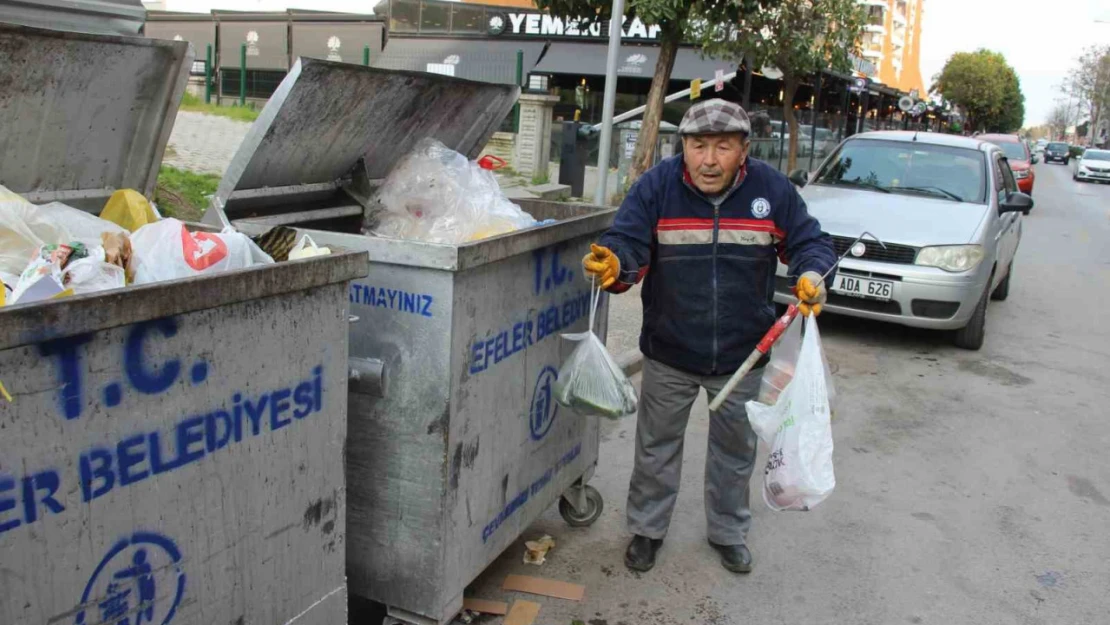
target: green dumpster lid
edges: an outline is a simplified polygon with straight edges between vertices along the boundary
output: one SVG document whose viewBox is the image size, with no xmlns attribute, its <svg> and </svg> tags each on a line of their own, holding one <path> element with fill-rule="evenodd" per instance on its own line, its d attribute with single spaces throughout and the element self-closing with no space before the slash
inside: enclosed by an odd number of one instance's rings
<svg viewBox="0 0 1110 625">
<path fill-rule="evenodd" d="M 217 225 L 264 212 L 277 205 L 326 210 L 336 205 L 324 200 L 337 194 L 356 195 L 386 176 L 393 165 L 421 139 L 429 136 L 474 159 L 511 110 L 521 90 L 517 86 L 470 81 L 431 73 L 389 70 L 301 57 L 275 91 L 241 144 L 218 187 L 212 207 L 203 220 Z"/>
<path fill-rule="evenodd" d="M 113 191 L 129 187 L 152 197 L 160 164 L 195 55 L 187 42 L 67 32 L 0 23 L 0 184 L 36 203 L 59 201 L 97 214 Z"/>
</svg>

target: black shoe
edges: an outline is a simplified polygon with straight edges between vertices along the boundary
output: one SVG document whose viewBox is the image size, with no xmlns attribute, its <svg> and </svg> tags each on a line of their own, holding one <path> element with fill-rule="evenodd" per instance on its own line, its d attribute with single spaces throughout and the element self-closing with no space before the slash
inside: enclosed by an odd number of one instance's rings
<svg viewBox="0 0 1110 625">
<path fill-rule="evenodd" d="M 710 542 L 709 544 L 720 554 L 722 565 L 728 570 L 735 573 L 750 573 L 752 570 L 752 557 L 750 552 L 746 545 L 742 544 L 736 545 L 720 545 Z"/>
<path fill-rule="evenodd" d="M 662 539 L 651 539 L 637 534 L 630 543 L 627 549 L 624 560 L 627 567 L 633 571 L 646 572 L 653 568 L 655 561 L 655 557 L 656 553 L 663 543 Z"/>
</svg>

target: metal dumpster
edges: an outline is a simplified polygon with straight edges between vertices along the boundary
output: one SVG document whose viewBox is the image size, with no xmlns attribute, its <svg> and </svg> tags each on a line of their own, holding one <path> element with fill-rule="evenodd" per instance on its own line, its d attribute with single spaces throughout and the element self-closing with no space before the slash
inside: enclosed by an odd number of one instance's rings
<svg viewBox="0 0 1110 625">
<path fill-rule="evenodd" d="M 550 505 L 564 496 L 559 508 L 573 525 L 587 525 L 600 516 L 602 503 L 597 491 L 585 485 L 597 463 L 598 419 L 578 416 L 552 402 L 552 386 L 560 363 L 573 347 L 557 335 L 586 329 L 590 287 L 580 274 L 579 261 L 596 235 L 610 224 L 614 210 L 588 206 L 525 201 L 520 204 L 538 218 L 559 222 L 459 246 L 386 239 L 359 233 L 373 190 L 395 162 L 423 137 L 434 137 L 473 159 L 514 104 L 519 89 L 421 73 L 396 72 L 301 58 L 269 101 L 220 184 L 216 202 L 225 218 L 247 232 L 259 232 L 278 224 L 297 225 L 319 243 L 367 251 L 371 263 L 368 277 L 351 283 L 351 358 L 361 381 L 350 386 L 347 456 L 348 516 L 347 572 L 352 593 L 386 604 L 392 616 L 413 623 L 445 623 L 460 611 L 464 588 Z M 599 333 L 604 337 L 607 308 L 601 308 Z"/>
<path fill-rule="evenodd" d="M 0 396 L 0 624 L 183 624 L 286 623 L 328 625 L 346 622 L 344 445 L 346 440 L 348 282 L 367 273 L 366 253 L 341 254 L 0 309 L 0 380 L 11 399 Z M 150 190 L 191 56 L 186 43 L 60 33 L 0 26 L 0 183 L 40 200 L 58 199 L 94 210 L 116 186 Z"/>
</svg>

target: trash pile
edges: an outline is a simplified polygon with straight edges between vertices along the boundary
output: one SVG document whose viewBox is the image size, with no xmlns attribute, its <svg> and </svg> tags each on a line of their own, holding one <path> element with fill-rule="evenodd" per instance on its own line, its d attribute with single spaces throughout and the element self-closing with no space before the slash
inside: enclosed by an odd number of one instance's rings
<svg viewBox="0 0 1110 625">
<path fill-rule="evenodd" d="M 229 227 L 220 232 L 191 231 L 180 220 L 161 217 L 154 205 L 138 192 L 128 189 L 114 192 L 98 217 L 58 202 L 37 206 L 0 185 L 0 306 L 26 303 L 181 278 L 199 276 L 276 262 L 256 241 Z M 328 247 L 319 247 L 306 235 L 296 241 L 297 231 L 284 227 L 260 236 L 258 240 L 284 244 L 280 261 L 330 254 Z"/>
<path fill-rule="evenodd" d="M 380 236 L 445 244 L 461 244 L 553 222 L 554 220 L 539 222 L 511 201 L 503 194 L 493 173 L 436 140 L 425 138 L 393 168 L 378 191 L 378 210 L 369 210 L 363 232 Z"/>
</svg>

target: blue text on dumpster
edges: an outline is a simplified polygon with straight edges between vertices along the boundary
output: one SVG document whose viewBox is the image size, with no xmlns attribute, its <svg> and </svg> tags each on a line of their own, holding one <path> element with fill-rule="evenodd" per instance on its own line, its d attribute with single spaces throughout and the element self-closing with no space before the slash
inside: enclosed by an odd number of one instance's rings
<svg viewBox="0 0 1110 625">
<path fill-rule="evenodd" d="M 427 294 L 417 293 L 351 282 L 349 289 L 349 299 L 350 303 L 389 309 L 413 314 L 425 317 L 433 317 L 432 306 L 434 302 L 434 296 Z"/>
<path fill-rule="evenodd" d="M 482 543 L 487 542 L 502 524 L 510 518 L 533 497 L 539 494 L 561 470 L 575 460 L 581 454 L 581 442 L 563 455 L 553 466 L 548 469 L 528 486 L 524 488 L 505 504 L 502 510 L 483 528 L 482 537 Z"/>
<path fill-rule="evenodd" d="M 577 322 L 589 315 L 590 296 L 588 292 L 578 292 L 559 302 L 535 312 L 528 317 L 496 331 L 490 336 L 475 341 L 471 347 L 469 371 L 472 375 L 480 373 L 539 342 L 569 328 Z"/>
<path fill-rule="evenodd" d="M 109 445 L 89 447 L 75 458 L 76 474 L 68 476 L 54 468 L 43 469 L 18 478 L 0 472 L 0 535 L 19 526 L 35 523 L 46 513 L 60 514 L 65 510 L 63 494 L 72 490 L 65 485 L 75 480 L 83 502 L 89 502 L 120 488 L 199 462 L 207 456 L 251 438 L 270 434 L 324 410 L 323 365 L 314 366 L 309 375 L 286 386 L 259 393 L 234 393 L 221 405 L 184 416 L 171 425 L 134 432 Z"/>
<path fill-rule="evenodd" d="M 125 339 L 122 357 L 122 376 L 130 389 L 149 395 L 165 392 L 177 382 L 186 366 L 179 358 L 169 358 L 160 363 L 150 362 L 145 349 L 160 337 L 171 338 L 177 334 L 178 326 L 175 318 L 168 317 L 135 324 L 130 328 Z M 85 402 L 84 375 L 85 365 L 82 361 L 82 347 L 92 341 L 92 334 L 83 334 L 39 343 L 39 354 L 54 359 L 60 390 L 60 410 L 68 421 L 80 417 Z M 110 383 L 103 388 L 103 403 L 109 407 L 121 404 L 125 386 L 119 381 Z M 189 367 L 189 377 L 193 385 L 206 381 L 208 374 L 208 362 L 197 358 Z"/>
</svg>

